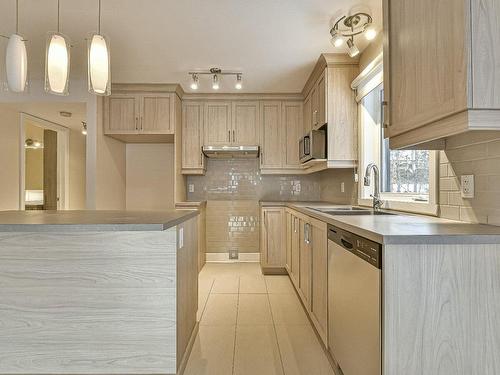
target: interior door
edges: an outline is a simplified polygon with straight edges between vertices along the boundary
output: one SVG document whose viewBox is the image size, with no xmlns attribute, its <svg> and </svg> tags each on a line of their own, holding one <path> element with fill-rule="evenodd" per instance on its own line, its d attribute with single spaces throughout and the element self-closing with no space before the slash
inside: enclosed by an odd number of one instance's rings
<svg viewBox="0 0 500 375">
<path fill-rule="evenodd" d="M 48 129 L 44 129 L 43 167 L 43 183 L 44 205 L 44 210 L 57 210 L 58 206 L 58 193 L 57 188 L 58 184 L 57 177 L 57 132 Z"/>
<path fill-rule="evenodd" d="M 237 101 L 232 103 L 232 107 L 233 127 L 231 137 L 231 142 L 236 145 L 241 146 L 254 146 L 259 144 L 259 102 L 255 101 Z"/>
<path fill-rule="evenodd" d="M 232 136 L 231 131 L 231 103 L 225 102 L 208 102 L 205 106 L 205 131 L 204 144 L 209 146 L 222 145 L 227 145 L 231 143 Z"/>
</svg>

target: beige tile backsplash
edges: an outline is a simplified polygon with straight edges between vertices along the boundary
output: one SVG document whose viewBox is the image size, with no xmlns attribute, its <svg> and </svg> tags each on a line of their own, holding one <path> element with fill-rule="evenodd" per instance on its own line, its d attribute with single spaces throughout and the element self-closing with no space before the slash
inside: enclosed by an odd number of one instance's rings
<svg viewBox="0 0 500 375">
<path fill-rule="evenodd" d="M 440 190 L 439 194 L 441 217 L 469 222 L 475 222 L 496 225 L 500 225 L 500 132 L 486 131 L 482 132 L 475 132 L 458 135 L 447 139 L 446 150 L 440 152 Z M 474 174 L 475 180 L 475 197 L 471 199 L 462 198 L 460 192 L 460 175 Z"/>
<path fill-rule="evenodd" d="M 259 159 L 245 160 L 221 160 L 207 159 L 207 170 L 205 176 L 189 176 L 186 183 L 194 185 L 194 193 L 188 193 L 188 200 L 194 201 L 207 200 L 207 253 L 224 253 L 234 249 L 240 252 L 251 253 L 259 252 L 259 201 L 263 200 L 272 201 L 326 201 L 342 204 L 349 204 L 354 203 L 357 194 L 356 185 L 353 180 L 353 170 L 330 170 L 307 175 L 288 176 L 260 175 Z M 344 181 L 344 192 L 341 192 L 341 185 Z"/>
</svg>

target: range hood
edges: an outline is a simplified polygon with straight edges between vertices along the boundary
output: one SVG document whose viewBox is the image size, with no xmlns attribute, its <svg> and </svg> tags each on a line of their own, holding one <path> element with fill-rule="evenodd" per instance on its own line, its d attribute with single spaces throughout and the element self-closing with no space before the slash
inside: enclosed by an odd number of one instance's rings
<svg viewBox="0 0 500 375">
<path fill-rule="evenodd" d="M 203 154 L 209 158 L 224 159 L 244 159 L 257 158 L 259 155 L 259 146 L 203 146 L 202 149 Z"/>
</svg>

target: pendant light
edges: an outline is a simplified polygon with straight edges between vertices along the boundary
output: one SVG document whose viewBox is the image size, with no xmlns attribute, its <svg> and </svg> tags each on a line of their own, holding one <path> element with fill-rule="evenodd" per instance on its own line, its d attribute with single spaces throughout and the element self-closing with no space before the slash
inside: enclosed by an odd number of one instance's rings
<svg viewBox="0 0 500 375">
<path fill-rule="evenodd" d="M 52 32 L 48 34 L 46 48 L 45 77 L 45 91 L 57 95 L 69 95 L 70 54 L 70 45 L 69 40 L 67 37 L 60 33 L 60 1 L 57 0 L 57 32 Z"/>
<path fill-rule="evenodd" d="M 6 70 L 8 89 L 13 92 L 20 93 L 25 91 L 27 79 L 27 54 L 25 40 L 18 32 L 19 20 L 18 13 L 19 15 L 19 7 L 18 0 L 16 0 L 16 32 L 9 37 L 6 52 Z"/>
<path fill-rule="evenodd" d="M 103 96 L 109 96 L 111 93 L 111 83 L 110 62 L 109 43 L 106 37 L 101 34 L 101 0 L 98 0 L 98 32 L 90 34 L 87 42 L 88 58 L 88 89 L 90 93 Z"/>
</svg>

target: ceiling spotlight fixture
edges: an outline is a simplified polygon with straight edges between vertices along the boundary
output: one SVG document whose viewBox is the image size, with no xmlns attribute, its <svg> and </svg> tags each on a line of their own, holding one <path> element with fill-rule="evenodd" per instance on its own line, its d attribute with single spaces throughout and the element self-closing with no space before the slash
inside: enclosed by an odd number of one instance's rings
<svg viewBox="0 0 500 375">
<path fill-rule="evenodd" d="M 341 47 L 346 42 L 348 50 L 349 56 L 353 57 L 357 56 L 360 52 L 354 42 L 354 37 L 361 34 L 364 34 L 367 40 L 372 40 L 376 37 L 377 31 L 373 23 L 372 17 L 366 13 L 361 12 L 348 16 L 344 16 L 338 19 L 330 31 L 332 45 L 337 48 Z"/>
<path fill-rule="evenodd" d="M 29 138 L 28 137 L 25 141 L 25 148 L 28 149 L 38 149 L 43 148 L 43 143 L 37 140 Z"/>
<path fill-rule="evenodd" d="M 191 81 L 190 88 L 193 90 L 197 90 L 199 87 L 199 76 L 204 75 L 210 75 L 212 80 L 212 90 L 220 90 L 220 84 L 221 76 L 231 75 L 236 77 L 235 89 L 239 90 L 243 89 L 242 80 L 243 73 L 236 71 L 223 71 L 219 68 L 210 68 L 209 70 L 205 70 L 193 71 L 187 73 L 191 76 Z"/>
<path fill-rule="evenodd" d="M 351 37 L 351 38 L 347 40 L 348 53 L 351 58 L 352 58 L 358 55 L 360 51 L 359 51 L 358 47 L 354 44 L 353 37 Z"/>
<path fill-rule="evenodd" d="M 219 79 L 218 74 L 214 74 L 213 76 L 212 83 L 212 89 L 217 90 L 219 90 L 220 86 L 219 83 Z"/>
<path fill-rule="evenodd" d="M 98 29 L 97 33 L 91 33 L 88 38 L 87 42 L 88 68 L 88 89 L 90 93 L 103 96 L 109 96 L 111 93 L 111 81 L 110 62 L 109 43 L 106 37 L 101 34 L 101 0 L 98 0 Z"/>
<path fill-rule="evenodd" d="M 57 32 L 50 32 L 48 35 L 46 47 L 45 76 L 45 91 L 57 95 L 69 95 L 69 90 L 70 55 L 70 45 L 69 40 L 67 37 L 60 33 L 60 1 L 57 0 Z"/>
<path fill-rule="evenodd" d="M 192 73 L 192 81 L 190 86 L 192 90 L 197 90 L 199 87 L 199 81 L 198 74 L 194 73 L 193 75 Z"/>
<path fill-rule="evenodd" d="M 84 135 L 87 135 L 87 123 L 84 121 L 82 121 L 82 129 L 81 133 Z"/>
<path fill-rule="evenodd" d="M 240 74 L 238 74 L 236 80 L 235 87 L 237 90 L 241 90 L 242 88 L 242 75 Z"/>
<path fill-rule="evenodd" d="M 27 79 L 27 54 L 25 40 L 18 32 L 19 20 L 19 7 L 18 0 L 16 0 L 16 32 L 9 37 L 5 36 L 2 36 L 8 40 L 5 59 L 6 65 L 7 82 L 9 90 L 13 92 L 20 93 L 25 91 Z"/>
</svg>

